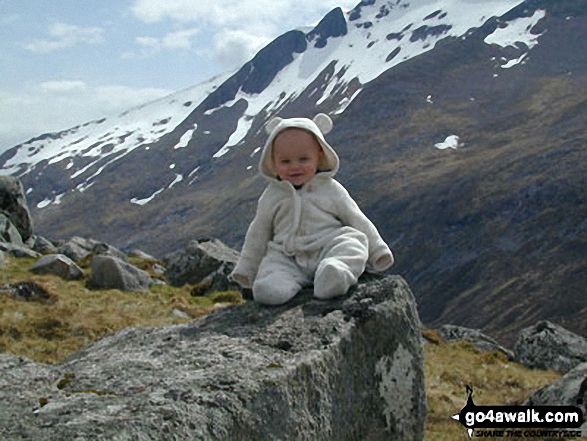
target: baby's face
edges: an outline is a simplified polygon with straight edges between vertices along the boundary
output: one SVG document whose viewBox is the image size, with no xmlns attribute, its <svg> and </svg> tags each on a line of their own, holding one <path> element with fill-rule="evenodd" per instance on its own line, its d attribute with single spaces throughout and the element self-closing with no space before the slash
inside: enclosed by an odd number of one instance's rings
<svg viewBox="0 0 587 441">
<path fill-rule="evenodd" d="M 317 173 L 318 167 L 324 154 L 321 147 L 315 137 L 311 134 L 303 129 L 292 128 L 285 130 L 277 135 L 273 142 L 273 159 L 278 176 L 283 180 L 291 183 L 296 186 L 300 186 L 306 183 Z"/>
</svg>

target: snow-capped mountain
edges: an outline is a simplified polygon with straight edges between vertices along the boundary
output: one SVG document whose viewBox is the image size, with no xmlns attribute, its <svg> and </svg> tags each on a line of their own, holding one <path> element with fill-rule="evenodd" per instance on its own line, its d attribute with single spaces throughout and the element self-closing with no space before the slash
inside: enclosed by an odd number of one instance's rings
<svg viewBox="0 0 587 441">
<path fill-rule="evenodd" d="M 163 163 L 157 173 L 162 185 L 150 194 L 140 185 L 126 202 L 142 205 L 150 202 L 184 181 L 183 185 L 190 185 L 203 168 L 219 166 L 215 160 L 241 147 L 253 156 L 257 146 L 245 141 L 270 117 L 283 111 L 303 96 L 303 106 L 311 111 L 319 109 L 334 115 L 342 113 L 367 83 L 378 77 L 384 71 L 434 48 L 438 41 L 452 37 L 466 38 L 467 33 L 485 23 L 489 18 L 502 15 L 522 2 L 518 0 L 472 1 L 410 0 L 377 1 L 362 2 L 345 16 L 339 7 L 332 11 L 313 29 L 290 31 L 276 39 L 233 75 L 225 75 L 159 100 L 129 110 L 115 117 L 101 119 L 58 133 L 42 135 L 16 147 L 1 157 L 2 173 L 20 176 L 29 184 L 28 196 L 38 210 L 63 203 L 75 193 L 82 193 L 98 182 L 108 179 L 109 170 L 136 149 L 190 149 L 190 163 L 180 171 L 174 161 Z M 518 42 L 528 44 L 529 50 L 539 37 L 530 33 L 533 26 L 545 13 L 538 11 L 531 16 L 520 19 L 487 37 L 488 44 L 512 45 Z M 230 119 L 222 128 L 209 123 L 215 116 L 230 110 Z M 51 179 L 51 183 L 44 184 L 46 174 L 54 176 L 58 174 L 69 179 Z M 508 61 L 507 67 L 521 61 L 527 53 Z"/>
<path fill-rule="evenodd" d="M 397 257 L 393 271 L 405 277 L 417 296 L 423 321 L 432 326 L 449 322 L 479 328 L 507 339 L 523 326 L 549 318 L 578 333 L 587 333 L 586 305 L 587 219 L 587 4 L 582 0 L 363 0 L 351 11 L 332 10 L 316 27 L 289 31 L 277 38 L 237 71 L 117 115 L 28 141 L 0 155 L 0 173 L 20 176 L 25 186 L 37 233 L 53 238 L 87 235 L 125 248 L 138 247 L 158 256 L 180 248 L 189 239 L 212 235 L 239 249 L 265 183 L 256 173 L 259 151 L 265 139 L 264 124 L 273 116 L 313 116 L 320 111 L 332 115 L 335 129 L 326 136 L 342 158 L 338 177 L 377 226 Z"/>
</svg>

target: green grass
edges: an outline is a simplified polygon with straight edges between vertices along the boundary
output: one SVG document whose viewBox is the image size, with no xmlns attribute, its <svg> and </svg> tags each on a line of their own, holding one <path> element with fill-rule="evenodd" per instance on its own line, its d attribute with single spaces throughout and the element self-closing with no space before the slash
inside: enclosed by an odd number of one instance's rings
<svg viewBox="0 0 587 441">
<path fill-rule="evenodd" d="M 139 326 L 161 326 L 181 323 L 191 320 L 174 317 L 172 310 L 179 309 L 194 319 L 224 305 L 244 302 L 239 292 L 230 291 L 213 293 L 207 296 L 192 296 L 193 286 L 177 288 L 166 285 L 154 285 L 146 292 L 125 292 L 117 290 L 90 290 L 85 287 L 85 281 L 66 281 L 54 276 L 37 276 L 27 272 L 35 260 L 8 258 L 9 266 L 0 273 L 0 286 L 21 281 L 32 281 L 43 287 L 50 295 L 49 301 L 17 301 L 7 294 L 0 293 L 0 351 L 24 356 L 39 362 L 56 363 L 75 351 L 106 335 L 128 327 Z M 468 440 L 464 428 L 450 417 L 460 411 L 466 403 L 466 384 L 474 388 L 474 397 L 476 405 L 519 405 L 535 390 L 553 382 L 561 376 L 557 373 L 530 369 L 508 361 L 499 353 L 480 353 L 470 344 L 464 342 L 449 344 L 443 342 L 434 331 L 424 331 L 428 342 L 425 346 L 425 365 L 428 411 L 426 426 L 426 441 Z M 147 270 L 150 262 L 132 261 Z"/>
</svg>

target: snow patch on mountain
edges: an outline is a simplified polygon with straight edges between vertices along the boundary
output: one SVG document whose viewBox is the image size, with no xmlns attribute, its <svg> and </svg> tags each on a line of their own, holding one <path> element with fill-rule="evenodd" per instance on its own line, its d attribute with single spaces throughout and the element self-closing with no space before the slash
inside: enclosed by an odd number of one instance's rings
<svg viewBox="0 0 587 441">
<path fill-rule="evenodd" d="M 176 185 L 178 183 L 182 181 L 183 181 L 183 175 L 179 174 L 176 174 L 176 176 L 172 183 L 168 186 L 169 189 Z"/>
<path fill-rule="evenodd" d="M 454 149 L 456 150 L 459 145 L 459 136 L 455 135 L 451 135 L 446 138 L 444 142 L 434 144 L 436 148 L 441 150 L 450 149 Z"/>
<path fill-rule="evenodd" d="M 130 202 L 137 205 L 144 205 L 153 200 L 158 194 L 162 193 L 165 189 L 165 187 L 158 190 L 148 197 L 143 199 L 132 198 Z"/>
<path fill-rule="evenodd" d="M 181 137 L 179 141 L 174 147 L 174 149 L 184 148 L 187 147 L 187 146 L 189 142 L 192 138 L 194 133 L 197 129 L 197 124 L 195 124 L 193 128 L 185 132 Z"/>
<path fill-rule="evenodd" d="M 488 44 L 497 44 L 498 46 L 505 47 L 511 46 L 520 49 L 528 48 L 519 57 L 510 59 L 502 58 L 504 64 L 500 65 L 502 69 L 508 69 L 519 64 L 523 64 L 530 50 L 538 44 L 538 40 L 543 34 L 534 34 L 532 31 L 538 22 L 546 16 L 546 11 L 539 10 L 534 12 L 531 17 L 521 17 L 508 23 L 504 23 L 502 27 L 498 27 L 493 34 L 487 36 L 484 41 Z"/>
<path fill-rule="evenodd" d="M 538 42 L 538 38 L 543 34 L 533 34 L 532 30 L 537 23 L 546 16 L 545 10 L 538 10 L 530 17 L 522 17 L 503 24 L 503 27 L 499 27 L 491 34 L 484 39 L 485 43 L 490 44 L 496 44 L 503 47 L 512 46 L 516 47 L 520 43 L 524 44 L 530 49 L 534 47 Z"/>
<path fill-rule="evenodd" d="M 484 42 L 488 44 L 495 44 L 504 47 L 512 46 L 520 49 L 527 48 L 519 57 L 508 60 L 504 58 L 505 63 L 501 65 L 501 68 L 506 69 L 510 68 L 523 62 L 527 56 L 529 51 L 537 45 L 539 37 L 544 33 L 536 34 L 532 32 L 537 23 L 546 16 L 545 10 L 536 10 L 532 16 L 528 17 L 523 17 L 516 19 L 504 24 L 496 29 L 497 30 L 485 38 Z"/>
</svg>

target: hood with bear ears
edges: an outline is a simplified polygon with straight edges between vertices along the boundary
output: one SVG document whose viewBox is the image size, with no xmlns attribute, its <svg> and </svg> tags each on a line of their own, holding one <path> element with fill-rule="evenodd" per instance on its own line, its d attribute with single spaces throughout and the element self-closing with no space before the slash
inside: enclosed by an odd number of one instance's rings
<svg viewBox="0 0 587 441">
<path fill-rule="evenodd" d="M 279 117 L 275 117 L 267 123 L 265 129 L 269 136 L 264 146 L 259 165 L 259 172 L 266 178 L 272 180 L 277 178 L 277 172 L 272 157 L 273 142 L 277 135 L 284 130 L 290 128 L 296 128 L 305 130 L 315 135 L 324 152 L 324 157 L 318 167 L 319 171 L 324 171 L 328 172 L 330 176 L 334 176 L 338 170 L 339 166 L 339 157 L 323 136 L 333 128 L 333 123 L 330 117 L 324 113 L 320 113 L 312 119 L 304 118 L 295 118 L 283 119 Z"/>
</svg>

